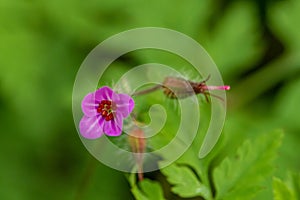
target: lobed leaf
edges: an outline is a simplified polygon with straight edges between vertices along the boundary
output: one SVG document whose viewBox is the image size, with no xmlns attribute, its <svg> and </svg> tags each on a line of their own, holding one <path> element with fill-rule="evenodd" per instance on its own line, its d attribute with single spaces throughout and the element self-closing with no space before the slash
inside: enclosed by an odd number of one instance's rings
<svg viewBox="0 0 300 200">
<path fill-rule="evenodd" d="M 274 177 L 273 180 L 273 188 L 274 200 L 280 200 L 289 199 L 291 200 L 296 199 L 292 197 L 293 195 L 291 190 L 286 183 L 284 183 L 281 179 Z"/>
<path fill-rule="evenodd" d="M 163 192 L 161 187 L 160 184 L 154 181 L 152 181 L 148 179 L 144 179 L 144 180 L 138 183 L 138 185 L 133 186 L 131 190 L 134 196 L 137 200 L 164 200 Z"/>
<path fill-rule="evenodd" d="M 190 197 L 201 196 L 207 199 L 209 198 L 210 194 L 209 188 L 208 188 L 198 180 L 192 170 L 186 166 L 181 166 L 174 164 L 171 165 L 161 170 L 163 174 L 167 176 L 167 180 L 173 185 L 172 190 L 175 194 L 177 194 L 182 197 L 186 198 Z"/>
<path fill-rule="evenodd" d="M 223 160 L 219 166 L 214 169 L 213 174 L 213 180 L 215 185 L 216 193 L 216 199 L 220 199 L 224 200 L 229 199 L 231 200 L 236 199 L 253 199 L 254 197 L 263 187 L 261 183 L 269 176 L 273 169 L 272 162 L 276 155 L 277 149 L 281 142 L 282 135 L 282 131 L 275 131 L 268 134 L 261 135 L 253 144 L 248 140 L 241 146 L 233 156 L 227 157 Z M 271 136 L 273 139 L 269 140 Z"/>
<path fill-rule="evenodd" d="M 282 181 L 282 180 L 276 177 L 273 178 L 273 192 L 274 200 L 283 200 L 287 199 L 292 200 L 298 200 L 300 197 L 300 174 L 295 174 L 289 173 L 288 179 L 286 181 Z"/>
</svg>

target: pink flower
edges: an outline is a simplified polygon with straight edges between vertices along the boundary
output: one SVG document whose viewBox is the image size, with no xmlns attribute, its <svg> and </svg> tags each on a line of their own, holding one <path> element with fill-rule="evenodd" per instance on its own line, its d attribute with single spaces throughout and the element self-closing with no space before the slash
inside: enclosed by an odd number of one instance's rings
<svg viewBox="0 0 300 200">
<path fill-rule="evenodd" d="M 104 86 L 96 91 L 85 96 L 82 102 L 82 110 L 84 115 L 80 122 L 79 127 L 81 135 L 86 138 L 91 139 L 95 139 L 101 137 L 103 133 L 109 136 L 118 136 L 122 134 L 123 119 L 129 116 L 132 111 L 134 107 L 134 101 L 129 95 L 125 94 L 119 94 L 114 92 L 110 87 Z"/>
</svg>

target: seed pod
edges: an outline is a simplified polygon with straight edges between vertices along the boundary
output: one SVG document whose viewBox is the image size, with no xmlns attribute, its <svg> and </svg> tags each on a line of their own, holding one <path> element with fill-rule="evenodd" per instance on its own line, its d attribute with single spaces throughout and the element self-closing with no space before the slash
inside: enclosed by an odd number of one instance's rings
<svg viewBox="0 0 300 200">
<path fill-rule="evenodd" d="M 222 98 L 216 95 L 210 93 L 209 91 L 214 90 L 229 90 L 230 86 L 226 85 L 218 86 L 207 86 L 206 83 L 210 77 L 200 82 L 196 82 L 190 81 L 180 77 L 166 77 L 163 82 L 162 85 L 158 84 L 151 88 L 145 90 L 139 91 L 133 93 L 132 96 L 137 96 L 146 94 L 162 89 L 164 93 L 168 98 L 175 99 L 181 99 L 197 94 L 204 94 L 204 95 L 206 99 L 208 103 L 209 101 L 209 96 L 213 96 L 220 99 L 220 100 L 224 100 Z"/>
<path fill-rule="evenodd" d="M 168 98 L 177 99 L 182 99 L 191 96 L 195 94 L 204 94 L 204 95 L 208 103 L 209 101 L 209 96 L 211 95 L 222 100 L 224 100 L 220 97 L 209 93 L 210 90 L 229 90 L 231 86 L 207 86 L 206 83 L 210 77 L 200 82 L 194 82 L 178 77 L 167 77 L 164 79 L 163 86 L 164 93 Z"/>
<path fill-rule="evenodd" d="M 163 90 L 165 95 L 169 98 L 175 99 L 180 98 L 178 99 L 185 98 L 191 96 L 195 93 L 193 88 L 189 81 L 179 77 L 166 77 L 163 82 Z"/>
</svg>

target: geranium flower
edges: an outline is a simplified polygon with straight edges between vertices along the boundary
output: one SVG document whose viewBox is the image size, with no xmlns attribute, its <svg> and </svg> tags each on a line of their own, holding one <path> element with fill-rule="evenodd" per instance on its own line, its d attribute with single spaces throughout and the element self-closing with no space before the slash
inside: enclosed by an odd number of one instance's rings
<svg viewBox="0 0 300 200">
<path fill-rule="evenodd" d="M 125 94 L 119 94 L 114 92 L 110 87 L 104 86 L 96 91 L 85 96 L 82 102 L 82 110 L 84 115 L 80 122 L 79 127 L 81 135 L 86 138 L 91 139 L 95 139 L 100 137 L 104 134 L 111 136 L 118 136 L 122 133 L 123 119 L 129 116 L 132 111 L 134 107 L 134 101 L 129 95 Z"/>
</svg>

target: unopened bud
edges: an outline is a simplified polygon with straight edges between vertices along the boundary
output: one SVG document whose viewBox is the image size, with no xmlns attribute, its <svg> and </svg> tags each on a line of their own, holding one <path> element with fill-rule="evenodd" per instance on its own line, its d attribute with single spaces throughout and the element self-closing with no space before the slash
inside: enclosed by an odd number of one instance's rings
<svg viewBox="0 0 300 200">
<path fill-rule="evenodd" d="M 145 139 L 143 130 L 137 127 L 136 127 L 130 132 L 129 139 L 129 143 L 131 147 L 132 152 L 135 153 L 134 155 L 138 169 L 138 177 L 141 182 L 143 179 L 143 153 L 145 152 L 146 148 L 146 139 Z"/>
</svg>

